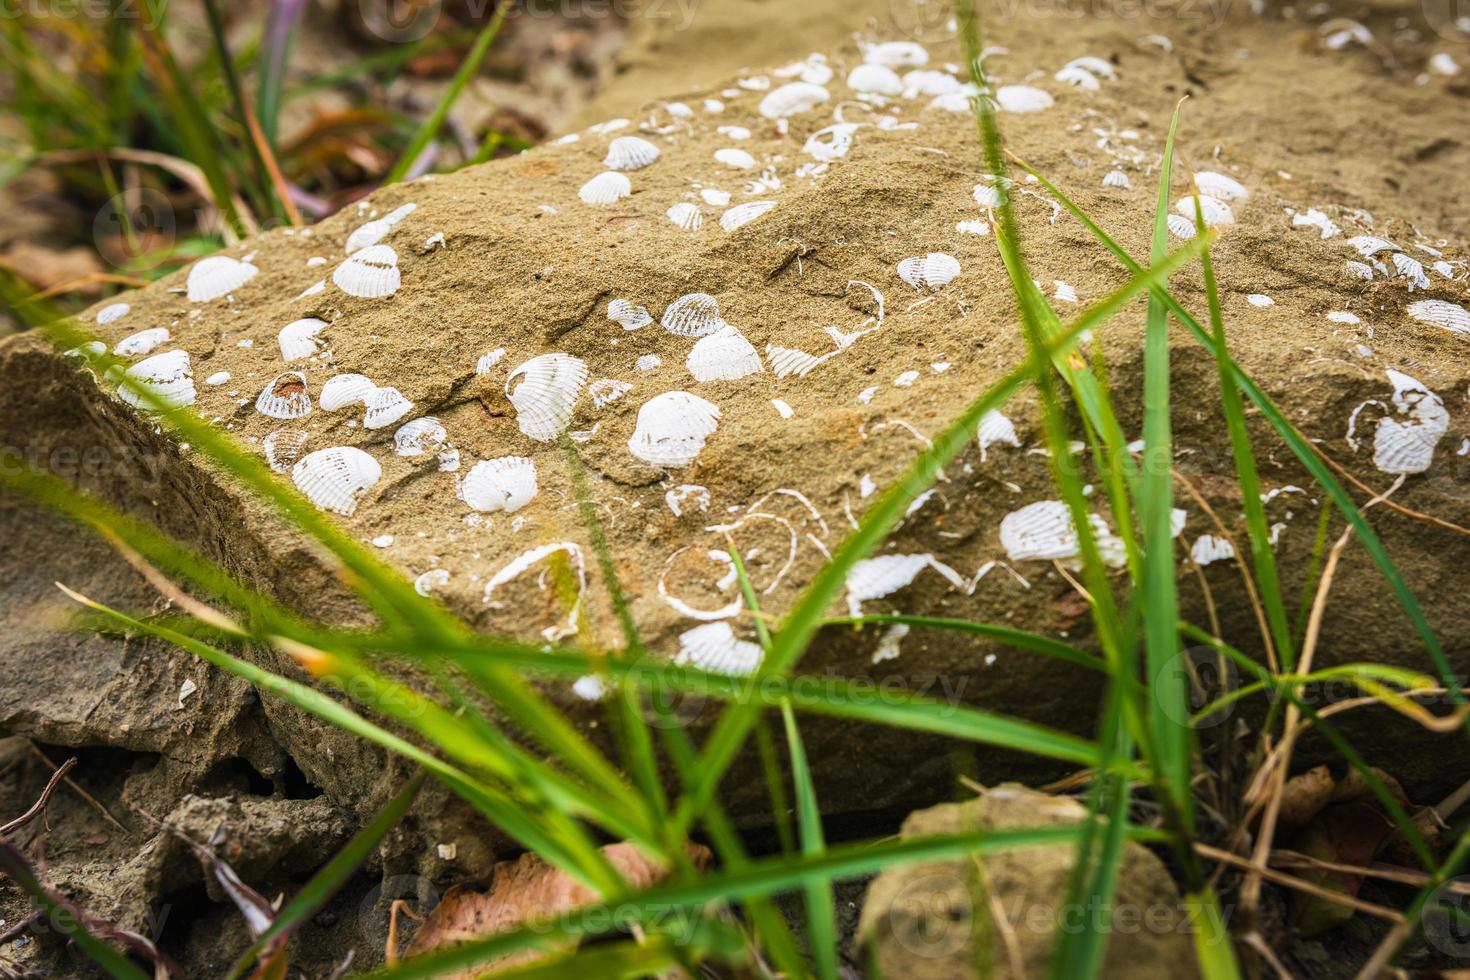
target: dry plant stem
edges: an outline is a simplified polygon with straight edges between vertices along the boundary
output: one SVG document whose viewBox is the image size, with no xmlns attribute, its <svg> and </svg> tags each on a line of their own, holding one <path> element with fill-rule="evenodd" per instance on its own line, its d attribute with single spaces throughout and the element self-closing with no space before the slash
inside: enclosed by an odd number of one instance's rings
<svg viewBox="0 0 1470 980">
<path fill-rule="evenodd" d="M 269 176 L 275 192 L 282 205 L 293 228 L 303 228 L 302 218 L 290 194 L 288 185 L 267 139 L 262 131 L 252 108 L 247 103 L 243 108 L 246 122 L 250 136 L 260 155 Z"/>
<path fill-rule="evenodd" d="M 68 773 L 77 763 L 77 759 L 73 756 L 55 770 L 37 801 L 25 813 L 0 827 L 0 837 L 7 836 L 28 823 L 43 812 L 55 790 Z"/>
<path fill-rule="evenodd" d="M 1004 907 L 999 898 L 987 883 L 983 862 L 977 856 L 972 858 L 980 888 L 984 890 L 989 913 L 994 925 L 1002 940 L 1007 956 L 1010 975 L 1018 980 L 1022 980 L 1026 977 L 1023 954 L 1015 930 L 1007 916 Z"/>
<path fill-rule="evenodd" d="M 1196 843 L 1193 848 L 1204 858 L 1229 864 L 1288 888 L 1398 924 L 1404 921 L 1403 915 L 1398 911 L 1350 896 L 1283 873 L 1265 865 L 1257 867 L 1253 859 L 1248 860 L 1229 851 L 1201 843 Z"/>
<path fill-rule="evenodd" d="M 147 281 L 130 276 L 113 273 L 92 273 L 49 287 L 35 294 L 34 300 L 44 300 L 68 293 L 99 283 L 120 285 L 132 288 L 141 288 L 148 285 Z"/>
<path fill-rule="evenodd" d="M 1286 709 L 1283 738 L 1278 752 L 1279 760 L 1272 771 L 1272 782 L 1247 875 L 1241 891 L 1242 908 L 1247 922 L 1253 922 L 1259 905 L 1262 882 L 1268 871 L 1267 864 L 1274 840 L 1287 774 L 1300 720 L 1300 710 L 1293 701 Z M 1338 564 L 1354 533 L 1350 524 L 1332 547 L 1315 595 L 1297 669 L 1302 674 L 1310 674 L 1327 601 Z M 1387 492 L 1363 505 L 1364 512 L 1401 487 L 1405 478 L 1401 475 Z"/>
<path fill-rule="evenodd" d="M 7 944 L 26 932 L 29 928 L 41 919 L 45 914 L 44 908 L 39 908 L 0 933 L 0 946 Z"/>
<path fill-rule="evenodd" d="M 398 915 L 401 913 L 422 924 L 423 918 L 412 910 L 405 899 L 396 899 L 390 904 L 388 930 L 386 942 L 385 961 L 389 967 L 397 966 L 399 960 Z"/>
<path fill-rule="evenodd" d="M 1272 866 L 1292 868 L 1310 868 L 1366 877 L 1370 877 L 1402 884 L 1422 887 L 1433 879 L 1426 873 L 1383 865 L 1359 866 L 1323 860 L 1289 850 L 1275 850 L 1271 856 Z M 1470 884 L 1450 882 L 1445 887 L 1447 891 L 1461 895 L 1470 895 Z"/>
<path fill-rule="evenodd" d="M 1417 511 L 1384 498 L 1383 505 L 1405 516 L 1465 536 L 1470 536 L 1470 529 L 1423 512 Z M 1374 496 L 1379 493 L 1358 478 L 1350 471 L 1325 454 L 1319 446 L 1309 443 L 1326 465 L 1361 491 Z"/>
<path fill-rule="evenodd" d="M 1264 962 L 1271 966 L 1279 980 L 1294 980 L 1293 976 L 1281 962 L 1269 945 L 1258 931 L 1253 930 L 1242 937 L 1244 942 L 1261 957 Z"/>
<path fill-rule="evenodd" d="M 114 533 L 105 527 L 99 527 L 98 531 L 128 564 L 144 578 L 158 593 L 201 622 L 225 632 L 239 634 L 243 632 L 237 624 L 222 613 L 188 595 Z"/>
<path fill-rule="evenodd" d="M 126 834 L 127 830 L 102 804 L 67 776 L 63 776 L 63 782 L 118 830 Z M 28 741 L 29 750 L 50 768 L 54 770 L 60 768 L 33 742 Z"/>
</svg>

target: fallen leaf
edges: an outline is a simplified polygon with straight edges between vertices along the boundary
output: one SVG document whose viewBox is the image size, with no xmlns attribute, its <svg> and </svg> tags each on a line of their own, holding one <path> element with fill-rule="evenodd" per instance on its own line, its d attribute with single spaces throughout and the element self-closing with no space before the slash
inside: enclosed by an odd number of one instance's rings
<svg viewBox="0 0 1470 980">
<path fill-rule="evenodd" d="M 1291 826 L 1305 826 L 1332 800 L 1337 783 L 1327 765 L 1322 765 L 1292 777 L 1284 784 L 1278 819 L 1284 824 Z"/>
</svg>

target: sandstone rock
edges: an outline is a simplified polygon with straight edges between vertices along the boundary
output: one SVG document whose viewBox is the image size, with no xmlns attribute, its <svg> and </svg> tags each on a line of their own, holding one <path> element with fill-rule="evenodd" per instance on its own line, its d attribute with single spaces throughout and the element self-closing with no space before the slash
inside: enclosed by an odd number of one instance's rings
<svg viewBox="0 0 1470 980">
<path fill-rule="evenodd" d="M 1113 907 L 1102 909 L 1064 907 L 1075 850 L 1071 844 L 1026 848 L 983 857 L 886 869 L 869 886 L 857 934 L 863 962 L 873 964 L 881 975 L 929 980 L 982 976 L 1006 979 L 1045 975 L 1060 930 L 1097 927 L 1110 932 L 1103 977 L 1183 979 L 1198 976 L 1187 911 L 1164 864 L 1140 844 L 1126 844 Z M 1086 808 L 1073 799 L 1048 796 L 1016 785 L 1002 785 L 964 803 L 944 804 L 911 814 L 903 824 L 902 837 L 957 833 L 977 829 L 1002 830 L 1075 824 L 1086 818 Z"/>
</svg>

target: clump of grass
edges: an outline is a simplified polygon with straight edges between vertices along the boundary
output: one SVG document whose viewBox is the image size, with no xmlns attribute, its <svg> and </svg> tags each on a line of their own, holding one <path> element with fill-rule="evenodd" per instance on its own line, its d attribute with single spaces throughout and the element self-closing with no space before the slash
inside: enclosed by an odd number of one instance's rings
<svg viewBox="0 0 1470 980">
<path fill-rule="evenodd" d="M 1063 842 L 1079 849 L 1066 900 L 1106 907 L 1116 894 L 1125 844 L 1139 840 L 1167 850 L 1199 917 L 1194 939 L 1202 975 L 1233 978 L 1241 972 L 1206 856 L 1226 853 L 1204 840 L 1196 813 L 1208 766 L 1189 718 L 1203 719 L 1244 699 L 1269 694 L 1291 706 L 1284 718 L 1273 711 L 1263 741 L 1310 724 L 1361 774 L 1424 866 L 1426 886 L 1373 960 L 1388 963 L 1440 886 L 1470 858 L 1470 833 L 1440 862 L 1403 808 L 1333 724 L 1300 696 L 1304 684 L 1341 679 L 1425 724 L 1439 724 L 1400 693 L 1432 683 L 1418 673 L 1366 663 L 1309 671 L 1323 601 L 1346 538 L 1329 554 L 1302 629 L 1292 630 L 1266 524 L 1244 405 L 1249 401 L 1312 476 L 1389 583 L 1457 704 L 1465 702 L 1423 613 L 1354 501 L 1303 438 L 1231 357 L 1206 228 L 1172 254 L 1165 250 L 1177 109 L 1163 157 L 1149 266 L 1141 266 L 1044 175 L 1035 176 L 1126 270 L 1129 281 L 1066 324 L 1034 285 L 1009 195 L 997 211 L 996 234 L 1030 356 L 975 399 L 879 498 L 779 621 L 762 614 L 738 553 L 731 554 L 765 656 L 752 678 L 732 678 L 651 659 L 628 607 L 571 442 L 565 444 L 574 489 L 624 641 L 621 649 L 595 650 L 568 644 L 552 649 L 474 633 L 286 488 L 258 460 L 189 412 L 150 402 L 162 422 L 323 546 L 378 623 L 368 631 L 348 631 L 300 617 L 154 530 L 37 473 L 2 474 L 6 484 L 98 530 L 175 602 L 180 614 L 144 619 L 69 592 L 89 612 L 84 626 L 157 636 L 299 708 L 416 763 L 510 836 L 601 894 L 601 915 L 568 915 L 410 961 L 376 975 L 403 979 L 471 966 L 513 952 L 543 952 L 546 974 L 695 970 L 702 960 L 741 962 L 769 975 L 834 977 L 839 969 L 832 881 L 905 862 L 935 861 Z M 878 549 L 912 504 L 973 441 L 980 418 L 1029 386 L 1037 392 L 1056 485 L 1073 518 L 1097 651 L 999 624 L 914 616 L 827 617 L 854 564 Z M 1083 766 L 1090 819 L 1071 827 L 964 833 L 829 847 L 799 724 L 802 712 L 943 735 Z M 872 705 L 838 681 L 802 687 L 801 661 L 822 628 L 882 623 L 967 633 L 1105 677 L 1096 737 L 1082 738 L 1016 718 L 903 693 Z M 1181 325 L 1215 362 L 1251 554 L 1241 568 L 1261 602 L 1263 664 L 1239 650 L 1249 639 L 1223 637 L 1180 619 L 1169 517 L 1173 497 L 1170 342 Z M 722 777 L 753 735 L 768 733 L 763 759 L 779 826 L 785 826 L 786 777 L 765 725 L 775 717 L 785 738 L 797 827 L 780 854 L 751 858 L 718 801 Z M 1145 296 L 1145 440 L 1141 461 L 1131 456 L 1119 425 L 1100 343 L 1085 358 L 1079 339 L 1116 321 Z M 232 977 L 263 960 L 284 971 L 284 937 L 322 902 L 405 810 L 413 795 L 407 790 L 285 907 L 275 924 L 242 954 Z M 543 697 L 527 678 L 563 679 L 602 676 L 617 696 L 609 710 L 619 757 L 610 759 Z M 1067 401 L 1074 403 L 1110 521 L 1128 552 L 1121 582 L 1102 561 L 1072 443 Z M 1231 661 L 1251 682 L 1192 713 L 1184 645 L 1201 643 Z M 609 836 L 634 842 L 670 867 L 666 885 L 632 891 L 601 855 L 597 840 Z M 1050 971 L 1056 977 L 1095 976 L 1106 958 L 1108 933 L 1090 928 L 1060 932 Z M 702 745 L 669 720 L 661 692 L 720 701 L 725 707 Z M 983 93 L 974 103 L 985 170 L 1003 187 L 1008 165 L 992 104 Z M 1169 275 L 1198 260 L 1204 275 L 1208 330 L 1168 290 Z M 770 899 L 789 890 L 804 894 L 810 965 Z M 259 644 L 284 652 L 316 680 L 317 686 L 262 670 L 242 653 Z M 973 80 L 986 93 L 978 19 L 963 0 L 959 19 Z M 65 349 L 88 339 L 74 324 L 34 303 L 24 308 Z M 687 843 L 699 831 L 713 844 L 719 866 L 701 875 L 687 861 Z M 427 667 L 434 691 L 410 690 L 391 677 L 394 663 Z M 116 977 L 137 970 L 101 942 L 83 945 Z M 1264 848 L 1241 858 L 1249 898 L 1269 856 L 1269 830 Z M 1262 780 L 1281 782 L 1288 752 L 1256 754 Z M 712 910 L 736 902 L 745 911 L 742 935 Z M 1134 803 L 1145 794 L 1160 817 L 1152 826 L 1136 823 Z M 620 941 L 568 949 L 566 939 L 616 938 Z M 115 361 L 103 353 L 90 366 L 101 376 Z M 267 165 L 257 194 L 277 189 Z M 55 900 L 32 875 L 20 883 Z M 476 51 L 482 55 L 499 25 L 491 24 Z M 1333 514 L 1323 512 L 1319 553 Z M 201 112 L 201 138 L 216 135 Z"/>
</svg>

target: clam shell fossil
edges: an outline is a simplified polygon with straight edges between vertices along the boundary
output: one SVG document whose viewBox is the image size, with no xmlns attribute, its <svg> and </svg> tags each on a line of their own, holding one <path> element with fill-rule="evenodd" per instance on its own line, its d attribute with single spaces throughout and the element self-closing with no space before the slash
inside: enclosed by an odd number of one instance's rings
<svg viewBox="0 0 1470 980">
<path fill-rule="evenodd" d="M 1120 170 L 1115 169 L 1106 174 L 1103 180 L 1103 186 L 1124 189 L 1131 189 L 1132 185 L 1131 180 L 1125 172 Z"/>
<path fill-rule="evenodd" d="M 1393 474 L 1411 474 L 1424 472 L 1431 464 L 1435 447 L 1448 429 L 1450 417 L 1440 398 L 1415 379 L 1398 371 L 1390 370 L 1386 373 L 1394 387 L 1393 403 L 1404 420 L 1392 417 L 1382 419 L 1375 430 L 1374 449 L 1374 463 L 1382 472 Z"/>
<path fill-rule="evenodd" d="M 1347 243 L 1360 253 L 1364 258 L 1370 258 L 1379 252 L 1386 251 L 1396 252 L 1401 250 L 1397 245 L 1385 239 L 1375 236 L 1355 236 L 1348 239 Z"/>
<path fill-rule="evenodd" d="M 703 337 L 695 344 L 686 361 L 686 366 L 695 379 L 702 382 L 735 380 L 763 370 L 760 355 L 750 342 L 733 327 L 726 325 L 715 333 Z"/>
<path fill-rule="evenodd" d="M 318 401 L 320 407 L 326 411 L 335 411 L 355 403 L 364 402 L 376 389 L 376 385 L 368 378 L 360 374 L 340 374 L 330 378 L 323 384 Z"/>
<path fill-rule="evenodd" d="M 318 346 L 315 339 L 318 333 L 329 325 L 319 318 L 304 318 L 293 321 L 281 329 L 278 334 L 278 341 L 284 361 L 291 362 L 308 358 L 318 352 Z"/>
<path fill-rule="evenodd" d="M 888 96 L 898 96 L 904 91 L 903 80 L 889 67 L 878 64 L 863 64 L 854 68 L 847 77 L 847 85 L 855 92 Z"/>
<path fill-rule="evenodd" d="M 659 323 L 667 332 L 684 337 L 704 337 L 715 333 L 727 325 L 721 318 L 718 301 L 708 294 L 695 293 L 681 296 L 667 307 Z"/>
<path fill-rule="evenodd" d="M 364 248 L 377 244 L 400 222 L 416 209 L 416 204 L 408 203 L 384 216 L 367 222 L 355 229 L 349 236 L 344 247 L 345 254 L 350 255 Z"/>
<path fill-rule="evenodd" d="M 283 420 L 291 420 L 303 417 L 311 412 L 312 404 L 305 375 L 299 372 L 285 372 L 275 377 L 260 393 L 255 404 L 256 410 L 267 417 Z"/>
<path fill-rule="evenodd" d="M 1070 561 L 1077 557 L 1079 546 L 1078 536 L 1066 503 L 1054 500 L 1042 500 L 1008 514 L 1002 519 L 999 530 L 1000 541 L 1011 561 L 1034 560 Z M 1088 519 L 1104 561 L 1116 568 L 1126 560 L 1121 540 L 1112 535 L 1104 521 L 1097 514 L 1089 514 Z"/>
<path fill-rule="evenodd" d="M 98 325 L 108 325 L 122 319 L 130 310 L 130 304 L 120 302 L 108 305 L 99 311 L 96 316 L 95 321 Z"/>
<path fill-rule="evenodd" d="M 757 166 L 757 160 L 748 152 L 738 148 L 720 148 L 714 152 L 714 159 L 723 165 L 735 169 L 750 169 Z"/>
<path fill-rule="evenodd" d="M 374 430 L 385 428 L 398 422 L 413 409 L 413 404 L 394 387 L 377 387 L 365 398 L 366 412 L 363 424 L 365 429 Z"/>
<path fill-rule="evenodd" d="M 1245 186 L 1227 175 L 1211 171 L 1204 171 L 1195 173 L 1194 182 L 1201 194 L 1225 202 L 1244 200 L 1249 197 L 1249 192 Z"/>
<path fill-rule="evenodd" d="M 816 131 L 806 141 L 803 147 L 803 152 L 822 162 L 827 162 L 845 157 L 852 147 L 854 134 L 860 124 L 848 123 L 837 123 Z"/>
<path fill-rule="evenodd" d="M 1233 224 L 1235 217 L 1230 206 L 1223 200 L 1202 193 L 1197 196 L 1199 211 L 1207 228 Z M 1175 209 L 1177 213 L 1191 222 L 1196 221 L 1196 197 L 1185 197 L 1176 202 Z"/>
<path fill-rule="evenodd" d="M 1228 540 L 1208 534 L 1204 534 L 1197 538 L 1191 548 L 1190 554 L 1192 560 L 1195 564 L 1203 566 L 1218 561 L 1227 560 L 1235 556 L 1235 549 Z"/>
<path fill-rule="evenodd" d="M 1397 275 L 1408 280 L 1411 293 L 1414 289 L 1427 290 L 1432 286 L 1421 262 L 1401 252 L 1392 254 L 1391 260 Z"/>
<path fill-rule="evenodd" d="M 139 357 L 150 353 L 170 339 L 169 330 L 163 326 L 143 330 L 133 334 L 118 342 L 113 349 L 114 354 L 123 357 Z"/>
<path fill-rule="evenodd" d="M 298 430 L 277 430 L 268 434 L 261 443 L 267 463 L 274 472 L 281 473 L 288 472 L 301 457 L 302 450 L 308 439 L 308 433 Z"/>
<path fill-rule="evenodd" d="M 508 456 L 477 463 L 464 478 L 461 493 L 466 503 L 475 510 L 483 513 L 498 512 L 513 513 L 528 504 L 537 493 L 537 473 L 534 463 L 526 457 Z"/>
<path fill-rule="evenodd" d="M 608 318 L 618 323 L 626 330 L 637 330 L 647 326 L 654 322 L 645 307 L 634 306 L 630 301 L 623 299 L 615 299 L 608 304 Z"/>
<path fill-rule="evenodd" d="M 916 42 L 906 41 L 894 41 L 873 44 L 864 48 L 864 60 L 869 63 L 895 68 L 904 67 L 917 67 L 927 64 L 929 57 L 927 50 Z"/>
<path fill-rule="evenodd" d="M 660 157 L 660 151 L 657 146 L 647 140 L 634 136 L 622 136 L 611 141 L 603 164 L 611 171 L 634 171 L 650 165 Z"/>
<path fill-rule="evenodd" d="M 737 638 L 727 620 L 705 624 L 682 633 L 679 638 L 680 648 L 673 663 L 678 666 L 686 666 L 732 677 L 744 677 L 754 673 L 763 659 L 763 649 L 759 644 Z"/>
<path fill-rule="evenodd" d="M 348 517 L 354 513 L 360 500 L 382 477 L 381 467 L 375 459 L 364 451 L 351 447 L 332 447 L 310 453 L 295 463 L 291 470 L 292 480 L 300 491 L 318 508 Z"/>
<path fill-rule="evenodd" d="M 830 97 L 827 89 L 821 85 L 803 81 L 798 81 L 785 84 L 770 91 L 760 102 L 759 111 L 762 116 L 769 119 L 782 119 L 808 111 L 827 101 Z"/>
<path fill-rule="evenodd" d="M 692 464 L 704 447 L 707 438 L 715 432 L 721 415 L 718 407 L 703 399 L 684 391 L 672 391 L 660 395 L 645 403 L 639 410 L 635 432 L 628 442 L 629 451 L 638 459 L 656 466 L 682 467 Z"/>
<path fill-rule="evenodd" d="M 506 353 L 505 348 L 501 347 L 488 352 L 480 357 L 476 364 L 476 374 L 483 375 L 489 373 L 500 361 Z"/>
<path fill-rule="evenodd" d="M 1053 79 L 1083 91 L 1096 91 L 1100 89 L 1101 85 L 1097 77 L 1085 68 L 1077 65 L 1066 65 L 1054 74 Z"/>
<path fill-rule="evenodd" d="M 146 396 L 168 407 L 184 407 L 194 404 L 196 394 L 189 355 L 186 351 L 176 350 L 151 356 L 129 367 L 124 373 L 118 392 L 119 397 L 130 406 L 147 411 L 155 408 Z"/>
<path fill-rule="evenodd" d="M 583 185 L 578 193 L 579 198 L 586 204 L 594 206 L 609 206 L 631 194 L 631 184 L 627 176 L 615 171 L 607 171 L 593 178 Z"/>
<path fill-rule="evenodd" d="M 1194 238 L 1197 232 L 1194 220 L 1179 214 L 1169 214 L 1166 219 L 1166 223 L 1169 233 L 1183 240 L 1189 240 Z"/>
<path fill-rule="evenodd" d="M 255 277 L 259 270 L 251 263 L 228 256 L 217 255 L 200 260 L 189 271 L 186 288 L 188 300 L 192 302 L 206 302 L 223 297 L 235 291 Z"/>
<path fill-rule="evenodd" d="M 1081 56 L 1067 63 L 1063 68 L 1081 68 L 1096 76 L 1110 80 L 1115 80 L 1117 76 L 1116 68 L 1110 62 L 1102 58 L 1094 56 Z"/>
<path fill-rule="evenodd" d="M 401 275 L 397 265 L 397 254 L 390 246 L 378 244 L 366 247 L 354 253 L 333 272 L 332 280 L 344 293 L 359 298 L 383 298 L 393 295 L 401 285 Z"/>
<path fill-rule="evenodd" d="M 952 256 L 945 253 L 929 253 L 924 256 L 905 259 L 898 264 L 898 275 L 907 283 L 918 289 L 938 290 L 949 284 L 960 274 L 961 268 L 959 262 Z"/>
<path fill-rule="evenodd" d="M 1030 86 L 1020 85 L 1005 85 L 998 88 L 995 93 L 996 102 L 1003 111 L 1014 113 L 1027 113 L 1045 110 L 1055 105 L 1053 97 L 1044 90 Z"/>
<path fill-rule="evenodd" d="M 1013 422 L 999 410 L 989 410 L 982 416 L 977 433 L 982 462 L 986 460 L 988 450 L 991 446 L 1002 443 L 1019 448 L 1020 444 Z"/>
<path fill-rule="evenodd" d="M 1413 319 L 1461 334 L 1470 334 L 1470 311 L 1459 305 L 1443 300 L 1421 300 L 1408 305 L 1407 312 Z"/>
<path fill-rule="evenodd" d="M 964 85 L 957 78 L 945 71 L 922 69 L 907 72 L 902 76 L 905 98 L 941 96 L 963 91 Z"/>
<path fill-rule="evenodd" d="M 720 220 L 721 227 L 727 232 L 733 232 L 737 229 L 761 217 L 771 210 L 776 206 L 776 201 L 754 201 L 738 205 L 725 211 Z"/>
<path fill-rule="evenodd" d="M 535 357 L 516 368 L 507 379 L 506 395 L 517 410 L 517 421 L 521 432 L 534 440 L 546 442 L 554 441 L 571 423 L 575 403 L 588 379 L 588 368 L 582 360 L 566 353 L 553 353 Z"/>
<path fill-rule="evenodd" d="M 439 420 L 431 416 L 424 416 L 405 423 L 394 432 L 394 445 L 396 454 L 404 457 L 414 457 L 433 452 L 437 453 L 447 440 L 447 432 Z"/>
<path fill-rule="evenodd" d="M 678 227 L 686 231 L 696 231 L 702 226 L 702 215 L 698 206 L 688 202 L 680 202 L 671 206 L 666 213 L 669 220 Z"/>
</svg>

